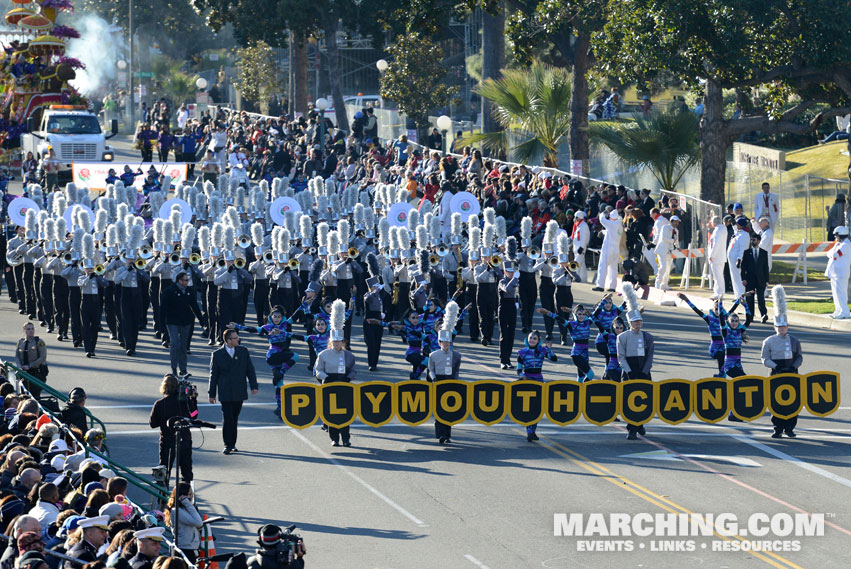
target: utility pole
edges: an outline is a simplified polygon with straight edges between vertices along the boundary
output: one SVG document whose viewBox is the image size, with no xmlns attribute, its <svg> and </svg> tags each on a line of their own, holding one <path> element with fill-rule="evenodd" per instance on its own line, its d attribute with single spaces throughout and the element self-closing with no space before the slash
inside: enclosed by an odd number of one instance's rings
<svg viewBox="0 0 851 569">
<path fill-rule="evenodd" d="M 129 89 L 130 93 L 129 97 L 129 109 L 130 125 L 131 131 L 135 131 L 135 103 L 134 80 L 134 41 L 133 18 L 133 0 L 128 0 L 129 4 L 129 44 L 130 48 L 129 61 Z M 141 103 L 141 92 L 140 94 L 140 105 Z"/>
</svg>

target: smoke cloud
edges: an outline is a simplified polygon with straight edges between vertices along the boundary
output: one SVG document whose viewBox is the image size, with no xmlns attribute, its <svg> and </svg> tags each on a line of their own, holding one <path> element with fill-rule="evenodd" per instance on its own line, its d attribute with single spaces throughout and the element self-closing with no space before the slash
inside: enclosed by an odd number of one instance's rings
<svg viewBox="0 0 851 569">
<path fill-rule="evenodd" d="M 70 18 L 68 24 L 77 29 L 81 38 L 69 40 L 66 55 L 79 59 L 87 67 L 76 71 L 77 77 L 70 83 L 83 95 L 94 93 L 107 86 L 116 79 L 116 62 L 121 59 L 124 49 L 123 35 L 110 33 L 110 24 L 100 17 L 88 13 Z"/>
</svg>

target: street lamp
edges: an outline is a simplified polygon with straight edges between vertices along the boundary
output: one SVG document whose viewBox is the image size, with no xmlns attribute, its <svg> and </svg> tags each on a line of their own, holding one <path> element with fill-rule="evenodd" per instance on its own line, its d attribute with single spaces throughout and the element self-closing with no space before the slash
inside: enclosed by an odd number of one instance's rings
<svg viewBox="0 0 851 569">
<path fill-rule="evenodd" d="M 208 85 L 208 83 L 206 79 L 202 77 L 200 77 L 196 80 L 195 84 L 198 90 L 202 91 L 206 89 Z"/>
<path fill-rule="evenodd" d="M 319 111 L 320 115 L 320 155 L 324 157 L 324 150 L 325 142 L 324 138 L 325 132 L 325 121 L 324 123 L 325 111 L 329 108 L 330 104 L 329 101 L 322 96 L 315 101 L 315 108 Z"/>
<path fill-rule="evenodd" d="M 127 68 L 127 64 L 126 61 L 122 60 L 119 60 L 117 63 L 117 68 L 118 66 L 119 70 L 124 70 Z"/>
<path fill-rule="evenodd" d="M 388 66 L 388 62 L 384 59 L 379 59 L 376 63 L 376 67 L 380 73 L 384 73 L 386 70 Z"/>
<path fill-rule="evenodd" d="M 437 128 L 441 131 L 442 141 L 442 147 L 443 155 L 445 158 L 447 151 L 447 143 L 446 139 L 447 133 L 452 127 L 452 121 L 450 117 L 446 115 L 441 115 L 437 120 Z"/>
</svg>

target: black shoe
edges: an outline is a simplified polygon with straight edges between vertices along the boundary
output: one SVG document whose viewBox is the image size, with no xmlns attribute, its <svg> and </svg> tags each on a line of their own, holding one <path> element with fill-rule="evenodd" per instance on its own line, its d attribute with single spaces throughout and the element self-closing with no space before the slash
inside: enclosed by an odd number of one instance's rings
<svg viewBox="0 0 851 569">
<path fill-rule="evenodd" d="M 351 447 L 352 445 L 350 441 L 345 441 L 344 443 L 343 441 L 343 446 L 346 447 Z"/>
<path fill-rule="evenodd" d="M 501 365 L 501 369 L 503 370 L 507 370 L 511 369 L 511 365 L 510 364 L 502 363 Z"/>
<path fill-rule="evenodd" d="M 644 426 L 642 425 L 641 424 L 638 428 L 638 434 L 645 436 L 646 434 L 646 430 Z"/>
<path fill-rule="evenodd" d="M 487 339 L 482 339 L 481 343 L 483 347 L 484 346 L 488 346 L 490 343 L 491 342 Z"/>
<path fill-rule="evenodd" d="M 532 332 L 531 331 L 529 328 L 524 327 L 522 330 L 523 334 L 527 334 L 527 335 Z"/>
<path fill-rule="evenodd" d="M 58 335 L 57 336 L 57 341 L 61 341 L 63 340 L 63 336 L 60 334 Z"/>
<path fill-rule="evenodd" d="M 792 438 L 796 438 L 797 435 L 796 435 L 792 429 L 785 429 L 784 431 L 787 437 Z"/>
<path fill-rule="evenodd" d="M 158 331 L 154 333 L 155 338 L 160 339 L 162 338 L 162 333 L 159 331 Z"/>
<path fill-rule="evenodd" d="M 216 343 L 215 341 L 211 339 L 208 343 L 208 346 L 212 346 L 211 347 L 216 345 Z"/>
<path fill-rule="evenodd" d="M 567 346 L 568 344 L 567 340 L 563 338 L 562 338 L 560 343 L 561 343 L 562 346 Z"/>
<path fill-rule="evenodd" d="M 439 439 L 439 444 L 444 445 L 446 442 L 446 437 L 441 436 Z"/>
<path fill-rule="evenodd" d="M 23 309 L 19 309 L 19 314 L 23 314 L 22 315 L 26 313 L 27 312 Z"/>
<path fill-rule="evenodd" d="M 340 445 L 341 444 L 337 441 L 331 441 L 331 446 L 334 447 L 339 447 Z"/>
<path fill-rule="evenodd" d="M 74 342 L 73 345 L 73 347 L 78 348 L 82 346 L 82 342 Z"/>
<path fill-rule="evenodd" d="M 240 451 L 239 450 L 236 446 L 232 447 L 231 448 L 232 453 L 236 453 Z"/>
<path fill-rule="evenodd" d="M 86 357 L 90 358 L 94 358 L 95 356 L 94 352 L 87 352 L 86 355 Z"/>
<path fill-rule="evenodd" d="M 627 440 L 638 440 L 637 433 L 633 431 L 630 431 L 627 437 Z"/>
<path fill-rule="evenodd" d="M 527 439 L 528 439 L 531 441 L 535 441 L 539 440 L 539 437 L 535 434 L 537 433 L 531 433 L 527 435 Z"/>
<path fill-rule="evenodd" d="M 47 332 L 48 333 L 52 333 L 54 332 L 54 328 L 53 326 L 49 326 Z"/>
<path fill-rule="evenodd" d="M 771 436 L 771 438 L 779 439 L 782 438 L 782 429 L 776 428 L 775 427 L 774 432 Z"/>
<path fill-rule="evenodd" d="M 731 413 L 730 413 L 728 417 L 728 421 L 735 422 L 745 422 Z"/>
<path fill-rule="evenodd" d="M 118 343 L 121 348 L 126 348 L 126 344 L 122 341 Z"/>
<path fill-rule="evenodd" d="M 328 426 L 325 424 L 324 423 L 321 427 L 321 430 L 324 431 L 328 431 Z"/>
<path fill-rule="evenodd" d="M 229 455 L 233 453 L 234 451 L 235 450 L 231 448 L 226 446 L 223 450 L 222 453 L 226 455 Z"/>
<path fill-rule="evenodd" d="M 191 350 L 187 349 L 186 351 L 186 355 L 191 355 L 192 351 L 191 353 Z"/>
<path fill-rule="evenodd" d="M 553 340 L 553 336 L 550 334 L 545 336 L 545 341 L 551 342 Z"/>
<path fill-rule="evenodd" d="M 445 444 L 451 444 L 452 442 L 450 438 L 448 437 L 446 437 L 445 442 Z"/>
<path fill-rule="evenodd" d="M 761 321 L 763 323 L 767 323 L 768 321 L 768 315 L 766 314 L 762 316 Z"/>
<path fill-rule="evenodd" d="M 604 289 L 600 287 L 594 287 L 590 290 L 597 292 L 601 292 L 605 290 Z"/>
<path fill-rule="evenodd" d="M 368 371 L 374 372 L 378 370 L 377 366 L 369 366 L 368 369 Z"/>
<path fill-rule="evenodd" d="M 127 356 L 134 356 L 136 355 L 136 351 L 134 350 L 127 350 L 126 353 Z"/>
<path fill-rule="evenodd" d="M 162 347 L 167 348 L 171 347 L 170 346 L 170 343 L 168 341 L 164 341 L 163 343 L 162 341 Z"/>
<path fill-rule="evenodd" d="M 116 340 L 117 338 L 118 337 L 114 334 L 110 334 L 109 339 L 112 340 Z"/>
<path fill-rule="evenodd" d="M 281 410 L 282 409 L 278 408 L 274 410 L 273 409 L 273 414 L 278 417 L 282 416 L 281 415 Z"/>
<path fill-rule="evenodd" d="M 478 337 L 471 337 L 470 339 L 471 343 L 478 343 Z"/>
<path fill-rule="evenodd" d="M 607 289 L 606 288 L 606 292 L 616 292 L 615 289 L 611 288 Z"/>
</svg>

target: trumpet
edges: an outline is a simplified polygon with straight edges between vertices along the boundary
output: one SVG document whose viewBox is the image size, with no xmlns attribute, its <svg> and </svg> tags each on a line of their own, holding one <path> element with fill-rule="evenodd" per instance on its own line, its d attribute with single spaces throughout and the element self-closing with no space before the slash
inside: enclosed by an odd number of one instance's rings
<svg viewBox="0 0 851 569">
<path fill-rule="evenodd" d="M 308 252 L 312 255 L 316 255 L 317 251 L 316 247 L 309 247 Z"/>
<path fill-rule="evenodd" d="M 180 261 L 180 257 L 178 253 L 173 253 L 169 255 L 168 262 L 168 263 L 173 266 L 178 266 L 181 264 Z"/>
<path fill-rule="evenodd" d="M 99 276 L 103 275 L 106 271 L 106 267 L 102 264 L 96 264 L 93 270 L 94 274 Z"/>
<path fill-rule="evenodd" d="M 501 266 L 503 262 L 502 258 L 498 255 L 494 255 L 490 257 L 489 264 L 494 267 L 498 267 Z"/>
<path fill-rule="evenodd" d="M 69 265 L 73 262 L 73 257 L 71 253 L 67 252 L 62 255 L 62 259 L 64 263 L 64 264 Z"/>
<path fill-rule="evenodd" d="M 189 263 L 193 265 L 197 265 L 199 264 L 201 260 L 201 256 L 197 253 L 192 253 L 189 258 Z"/>
<path fill-rule="evenodd" d="M 246 248 L 250 246 L 252 241 L 251 240 L 250 236 L 243 234 L 244 235 L 240 235 L 237 239 L 237 242 L 238 246 L 242 248 Z"/>
<path fill-rule="evenodd" d="M 291 269 L 295 270 L 299 269 L 300 265 L 299 259 L 295 258 L 291 258 L 288 262 L 288 267 Z"/>
<path fill-rule="evenodd" d="M 241 269 L 245 267 L 246 263 L 246 262 L 245 258 L 239 257 L 234 260 L 234 265 L 237 269 Z"/>
<path fill-rule="evenodd" d="M 530 259 L 535 260 L 539 259 L 541 256 L 541 252 L 539 248 L 532 246 L 534 247 L 529 247 L 527 251 L 527 255 Z"/>
<path fill-rule="evenodd" d="M 356 259 L 359 255 L 359 251 L 355 246 L 354 248 L 353 246 L 348 248 L 347 253 L 348 258 L 352 259 Z"/>
<path fill-rule="evenodd" d="M 551 267 L 556 269 L 559 265 L 558 257 L 554 256 L 552 256 L 547 259 L 547 264 Z"/>
<path fill-rule="evenodd" d="M 219 258 L 216 263 L 216 265 L 218 268 L 222 268 L 226 266 L 227 264 L 224 258 Z"/>
<path fill-rule="evenodd" d="M 418 264 L 418 262 L 416 258 L 411 258 L 410 260 L 409 258 L 407 265 L 410 267 L 412 267 Z"/>
<path fill-rule="evenodd" d="M 573 262 L 568 263 L 568 269 L 572 271 L 575 271 L 579 269 L 579 263 L 575 261 L 571 261 Z"/>
<path fill-rule="evenodd" d="M 272 264 L 274 261 L 274 254 L 271 250 L 269 251 L 264 252 L 262 257 L 264 262 L 267 264 Z"/>
<path fill-rule="evenodd" d="M 439 247 L 438 245 L 436 252 L 439 257 L 443 257 L 449 254 L 450 250 L 449 248 L 444 245 L 440 245 Z"/>
<path fill-rule="evenodd" d="M 23 255 L 12 256 L 8 255 L 6 257 L 6 261 L 9 266 L 15 267 L 21 265 L 23 261 Z M 65 254 L 70 258 L 70 252 Z M 70 260 L 66 263 L 70 265 Z"/>
<path fill-rule="evenodd" d="M 147 245 L 142 245 L 138 250 L 138 254 L 141 259 L 147 260 L 153 257 L 153 251 L 151 247 Z"/>
<path fill-rule="evenodd" d="M 433 254 L 429 256 L 429 265 L 433 267 L 438 265 L 440 261 L 440 257 L 436 254 Z"/>
<path fill-rule="evenodd" d="M 145 269 L 147 265 L 147 260 L 146 260 L 142 258 L 138 258 L 134 263 L 134 267 L 141 270 Z"/>
</svg>

